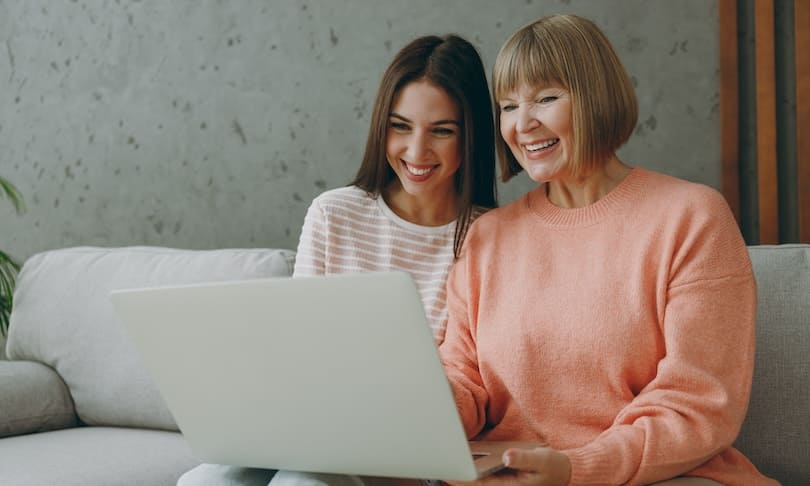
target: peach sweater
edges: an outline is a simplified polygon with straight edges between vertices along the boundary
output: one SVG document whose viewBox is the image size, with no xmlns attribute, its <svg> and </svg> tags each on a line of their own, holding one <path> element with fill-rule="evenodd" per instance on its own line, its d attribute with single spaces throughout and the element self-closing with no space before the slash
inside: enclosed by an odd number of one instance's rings
<svg viewBox="0 0 810 486">
<path fill-rule="evenodd" d="M 684 474 L 707 477 L 728 485 L 777 484 L 761 475 L 739 451 L 731 447 L 745 415 L 752 378 L 755 331 L 756 290 L 749 257 L 734 218 L 722 196 L 710 188 L 635 167 L 620 185 L 595 204 L 579 209 L 561 209 L 548 202 L 543 185 L 508 206 L 484 214 L 470 228 L 461 259 L 454 265 L 448 280 L 448 328 L 440 351 L 468 437 L 484 440 L 542 440 L 569 456 L 572 467 L 571 485 L 608 484 L 645 484 Z"/>
</svg>

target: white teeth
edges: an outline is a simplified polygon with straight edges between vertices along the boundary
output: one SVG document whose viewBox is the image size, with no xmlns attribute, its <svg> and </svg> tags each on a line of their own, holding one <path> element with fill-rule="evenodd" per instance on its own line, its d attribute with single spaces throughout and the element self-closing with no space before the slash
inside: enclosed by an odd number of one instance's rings
<svg viewBox="0 0 810 486">
<path fill-rule="evenodd" d="M 406 167 L 408 171 L 412 174 L 419 176 L 424 175 L 428 173 L 433 170 L 433 167 L 429 167 L 422 169 L 418 169 L 407 164 L 405 164 Z"/>
<path fill-rule="evenodd" d="M 530 151 L 535 151 L 552 146 L 559 142 L 559 139 L 554 139 L 552 140 L 548 140 L 537 144 L 529 145 L 525 145 L 526 149 Z"/>
</svg>

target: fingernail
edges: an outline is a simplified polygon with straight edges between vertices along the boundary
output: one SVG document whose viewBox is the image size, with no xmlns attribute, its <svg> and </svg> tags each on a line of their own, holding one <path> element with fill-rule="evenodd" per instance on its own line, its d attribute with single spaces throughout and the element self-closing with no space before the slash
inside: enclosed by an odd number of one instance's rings
<svg viewBox="0 0 810 486">
<path fill-rule="evenodd" d="M 511 464 L 511 456 L 507 455 L 509 454 L 504 454 L 502 459 L 505 466 L 509 467 Z"/>
</svg>

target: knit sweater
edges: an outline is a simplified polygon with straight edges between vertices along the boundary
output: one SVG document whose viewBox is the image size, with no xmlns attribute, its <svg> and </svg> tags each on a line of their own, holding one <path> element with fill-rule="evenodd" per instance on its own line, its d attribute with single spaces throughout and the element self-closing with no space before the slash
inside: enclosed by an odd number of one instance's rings
<svg viewBox="0 0 810 486">
<path fill-rule="evenodd" d="M 570 485 L 609 484 L 645 484 L 684 474 L 707 477 L 728 485 L 776 484 L 761 475 L 740 452 L 731 447 L 746 413 L 753 371 L 756 291 L 750 260 L 733 216 L 722 196 L 713 189 L 635 167 L 615 189 L 595 203 L 583 208 L 562 209 L 549 202 L 543 185 L 509 205 L 483 215 L 471 226 L 461 255 L 448 278 L 448 328 L 440 351 L 468 437 L 477 439 L 542 441 L 567 455 L 572 465 Z"/>
<path fill-rule="evenodd" d="M 382 197 L 374 198 L 358 187 L 350 186 L 324 192 L 313 200 L 307 212 L 298 245 L 293 276 L 400 270 L 407 272 L 413 277 L 422 299 L 428 321 L 437 344 L 443 340 L 447 314 L 445 281 L 454 258 L 453 247 L 456 222 L 436 227 L 421 226 L 407 221 L 396 215 L 386 204 Z"/>
</svg>

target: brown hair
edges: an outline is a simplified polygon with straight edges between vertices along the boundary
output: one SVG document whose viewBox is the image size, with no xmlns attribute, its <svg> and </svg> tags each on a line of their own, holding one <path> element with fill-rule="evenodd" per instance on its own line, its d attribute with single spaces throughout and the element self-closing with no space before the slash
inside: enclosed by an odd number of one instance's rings
<svg viewBox="0 0 810 486">
<path fill-rule="evenodd" d="M 573 152 L 569 169 L 574 176 L 583 175 L 604 162 L 628 140 L 634 129 L 638 118 L 638 103 L 632 82 L 605 34 L 590 20 L 575 15 L 555 15 L 541 18 L 525 26 L 510 36 L 501 48 L 495 61 L 492 78 L 496 128 L 500 134 L 500 107 L 497 101 L 522 85 L 533 87 L 558 85 L 570 92 L 572 102 L 573 136 Z M 496 140 L 496 150 L 500 164 L 502 180 L 506 181 L 523 170 L 503 139 L 499 136 Z"/>
<path fill-rule="evenodd" d="M 388 124 L 394 98 L 404 86 L 411 82 L 425 79 L 443 89 L 457 105 L 461 114 L 461 164 L 455 175 L 455 187 L 459 201 L 453 253 L 458 257 L 464 237 L 476 211 L 497 207 L 494 144 L 494 125 L 485 70 L 477 50 L 467 40 L 455 35 L 442 36 L 426 36 L 415 39 L 397 53 L 383 74 L 374 104 L 365 151 L 361 165 L 352 183 L 376 197 L 396 176 L 387 161 L 386 151 Z"/>
</svg>

